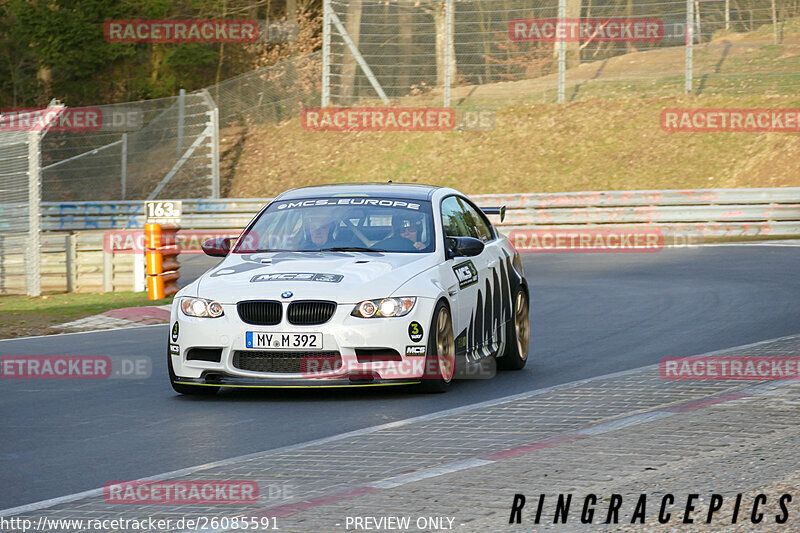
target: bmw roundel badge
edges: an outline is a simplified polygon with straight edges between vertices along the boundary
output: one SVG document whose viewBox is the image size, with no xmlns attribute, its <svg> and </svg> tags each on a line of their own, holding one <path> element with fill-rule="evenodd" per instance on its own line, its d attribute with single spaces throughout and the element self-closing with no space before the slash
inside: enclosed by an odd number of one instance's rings
<svg viewBox="0 0 800 533">
<path fill-rule="evenodd" d="M 293 296 L 293 292 L 289 291 L 286 291 L 281 294 L 282 299 L 283 298 L 290 298 Z"/>
</svg>

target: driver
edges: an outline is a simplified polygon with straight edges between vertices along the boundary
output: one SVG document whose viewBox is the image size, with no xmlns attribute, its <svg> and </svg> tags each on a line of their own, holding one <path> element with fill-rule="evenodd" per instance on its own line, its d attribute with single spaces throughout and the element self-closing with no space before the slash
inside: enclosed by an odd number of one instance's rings
<svg viewBox="0 0 800 533">
<path fill-rule="evenodd" d="M 364 246 L 358 243 L 347 233 L 346 228 L 339 227 L 340 220 L 340 212 L 325 209 L 313 208 L 306 211 L 303 216 L 303 237 L 299 245 L 299 250 L 317 250 L 327 248 L 333 248 L 359 246 Z"/>
<path fill-rule="evenodd" d="M 303 237 L 299 246 L 300 250 L 309 249 L 317 249 L 334 246 L 332 235 L 333 229 L 335 225 L 335 221 L 323 213 L 316 212 L 310 212 L 307 214 L 304 213 L 303 222 Z"/>
</svg>

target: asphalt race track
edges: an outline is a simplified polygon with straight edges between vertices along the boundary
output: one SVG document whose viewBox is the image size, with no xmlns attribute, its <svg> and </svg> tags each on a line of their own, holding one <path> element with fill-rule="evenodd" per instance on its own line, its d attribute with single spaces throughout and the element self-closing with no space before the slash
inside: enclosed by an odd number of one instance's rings
<svg viewBox="0 0 800 533">
<path fill-rule="evenodd" d="M 526 273 L 532 285 L 532 356 L 524 371 L 502 373 L 491 380 L 458 382 L 445 395 L 418 395 L 403 389 L 378 389 L 307 391 L 227 391 L 210 400 L 176 396 L 168 385 L 165 350 L 167 326 L 1 341 L 0 355 L 71 355 L 150 356 L 154 366 L 150 380 L 0 380 L 2 439 L 0 447 L 0 510 L 99 487 L 110 481 L 136 479 L 186 467 L 292 444 L 454 407 L 659 362 L 662 357 L 692 355 L 800 332 L 800 247 L 748 245 L 666 250 L 650 254 L 532 254 L 525 256 Z M 197 275 L 215 260 L 198 256 L 183 271 Z"/>
</svg>

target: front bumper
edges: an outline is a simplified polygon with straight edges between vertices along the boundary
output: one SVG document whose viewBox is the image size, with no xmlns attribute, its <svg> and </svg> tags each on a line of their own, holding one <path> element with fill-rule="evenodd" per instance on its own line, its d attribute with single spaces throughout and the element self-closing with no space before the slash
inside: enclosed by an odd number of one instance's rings
<svg viewBox="0 0 800 533">
<path fill-rule="evenodd" d="M 435 305 L 434 299 L 419 298 L 411 313 L 403 317 L 366 319 L 350 316 L 354 304 L 339 304 L 330 320 L 321 325 L 301 326 L 287 322 L 285 301 L 282 323 L 272 326 L 259 326 L 245 323 L 240 318 L 235 304 L 223 304 L 224 315 L 218 318 L 195 318 L 184 315 L 178 308 L 179 302 L 173 303 L 170 324 L 170 358 L 177 383 L 201 385 L 251 388 L 273 387 L 286 388 L 401 385 L 419 382 L 425 371 L 424 365 L 431 318 Z M 339 354 L 341 365 L 313 372 L 261 372 L 243 369 L 234 365 L 234 354 L 265 352 L 265 348 L 254 349 L 246 347 L 245 334 L 249 331 L 268 333 L 321 333 L 323 343 L 321 352 Z M 391 349 L 397 352 L 396 360 L 389 362 L 359 362 L 370 349 L 380 350 Z M 187 359 L 187 353 L 194 348 L 222 350 L 219 362 L 202 360 Z M 410 325 L 416 321 L 423 336 L 411 335 Z M 308 351 L 307 356 L 313 358 L 316 352 Z M 292 353 L 290 349 L 281 353 Z"/>
</svg>

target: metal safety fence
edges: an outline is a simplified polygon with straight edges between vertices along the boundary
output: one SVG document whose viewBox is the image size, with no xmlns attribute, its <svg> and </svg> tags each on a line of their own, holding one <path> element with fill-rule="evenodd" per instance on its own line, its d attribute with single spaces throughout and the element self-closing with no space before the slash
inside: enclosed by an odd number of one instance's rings
<svg viewBox="0 0 800 533">
<path fill-rule="evenodd" d="M 240 75 L 205 89 L 218 106 L 221 127 L 242 124 L 274 124 L 298 117 L 302 108 L 317 105 L 320 99 L 321 78 L 321 54 L 316 53 L 284 61 Z"/>
<path fill-rule="evenodd" d="M 633 82 L 639 91 L 672 94 L 684 92 L 794 93 L 800 85 L 800 75 L 793 60 L 800 44 L 800 5 L 792 0 L 664 0 L 660 1 L 522 0 L 324 0 L 323 105 L 348 106 L 365 99 L 389 103 L 392 99 L 429 94 L 445 106 L 461 103 L 466 98 L 500 105 L 520 96 L 536 102 L 568 101 L 597 94 L 597 84 L 612 84 L 623 93 L 629 93 Z"/>
<path fill-rule="evenodd" d="M 551 228 L 588 225 L 644 225 L 660 227 L 666 231 L 698 231 L 708 236 L 800 235 L 800 187 L 777 188 L 663 190 L 641 191 L 604 191 L 557 193 L 527 193 L 470 195 L 477 205 L 485 207 L 507 206 L 507 213 L 503 222 L 494 221 L 497 226 L 506 230 L 536 226 Z M 77 231 L 143 228 L 145 219 L 144 203 L 140 202 L 60 202 L 42 204 L 42 229 L 48 231 Z M 181 227 L 185 229 L 242 229 L 260 209 L 270 202 L 270 198 L 249 199 L 184 199 L 182 207 Z"/>
<path fill-rule="evenodd" d="M 40 289 L 41 201 L 63 201 L 142 200 L 175 196 L 208 198 L 219 197 L 219 124 L 216 106 L 206 91 L 166 99 L 82 108 L 68 108 L 54 101 L 45 109 L 21 110 L 3 113 L 0 118 L 0 274 L 6 286 L 11 279 L 29 295 L 39 295 Z"/>
<path fill-rule="evenodd" d="M 42 167 L 42 201 L 69 201 L 147 199 L 170 197 L 219 197 L 218 142 L 218 123 L 216 106 L 206 90 L 168 98 L 65 110 L 74 117 L 93 116 L 93 121 L 72 122 L 66 127 L 50 127 L 45 129 L 41 147 Z"/>
<path fill-rule="evenodd" d="M 43 132 L 36 129 L 30 130 L 4 131 L 0 129 L 0 211 L 3 215 L 0 219 L 0 280 L 16 280 L 25 290 L 26 294 L 37 295 L 41 292 L 40 279 L 40 259 L 41 217 L 40 213 L 41 185 L 41 143 Z M 55 113 L 62 108 L 52 101 L 47 110 Z M 30 113 L 20 113 L 18 118 L 31 121 L 32 117 Z"/>
<path fill-rule="evenodd" d="M 600 229 L 657 231 L 664 236 L 727 237 L 800 237 L 800 187 L 781 188 L 627 191 L 471 195 L 472 199 L 481 207 L 507 206 L 505 221 L 492 220 L 503 233 L 523 229 L 551 230 Z M 145 222 L 144 202 L 122 202 L 46 202 L 42 207 L 41 287 L 47 291 L 64 291 L 97 292 L 132 289 L 137 284 L 137 271 L 133 254 L 116 254 L 104 248 L 104 234 L 142 230 Z M 237 234 L 270 199 L 183 199 L 182 230 L 216 230 Z M 10 249 L 0 257 L 0 294 L 24 293 L 26 288 L 24 281 L 25 258 L 23 249 Z M 143 269 L 138 275 L 143 278 Z"/>
</svg>

